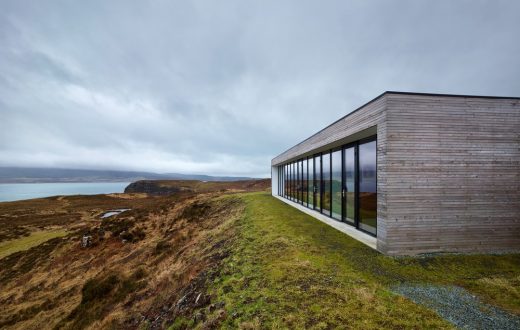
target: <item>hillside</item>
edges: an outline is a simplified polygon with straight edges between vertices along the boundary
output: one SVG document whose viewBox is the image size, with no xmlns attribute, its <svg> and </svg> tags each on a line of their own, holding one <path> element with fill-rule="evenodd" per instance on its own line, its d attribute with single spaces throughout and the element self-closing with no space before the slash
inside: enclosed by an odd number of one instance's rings
<svg viewBox="0 0 520 330">
<path fill-rule="evenodd" d="M 316 329 L 349 328 L 355 329 L 452 328 L 456 322 L 437 310 L 398 292 L 403 285 L 433 287 L 456 287 L 475 295 L 489 309 L 497 308 L 501 317 L 489 318 L 497 328 L 515 327 L 520 321 L 520 255 L 426 256 L 418 258 L 393 258 L 384 256 L 270 196 L 266 188 L 269 182 L 235 185 L 169 181 L 160 184 L 179 190 L 171 195 L 153 196 L 142 193 L 58 197 L 16 202 L 0 203 L 0 252 L 7 242 L 19 242 L 18 250 L 0 259 L 0 328 L 15 329 L 97 329 L 101 328 L 132 329 L 162 328 L 181 329 L 207 329 L 312 328 Z M 92 237 L 92 245 L 83 249 L 79 243 L 86 232 Z M 100 218 L 105 212 L 113 209 L 131 209 L 111 217 Z M 45 242 L 26 239 L 43 233 L 47 234 Z"/>
<path fill-rule="evenodd" d="M 210 192 L 232 192 L 249 191 L 264 190 L 270 188 L 271 179 L 259 179 L 255 180 L 245 180 L 229 182 L 223 181 L 217 181 L 209 182 L 194 180 L 141 180 L 132 183 L 125 188 L 125 193 L 146 193 L 152 195 L 168 195 L 180 192 L 205 193 Z"/>
</svg>

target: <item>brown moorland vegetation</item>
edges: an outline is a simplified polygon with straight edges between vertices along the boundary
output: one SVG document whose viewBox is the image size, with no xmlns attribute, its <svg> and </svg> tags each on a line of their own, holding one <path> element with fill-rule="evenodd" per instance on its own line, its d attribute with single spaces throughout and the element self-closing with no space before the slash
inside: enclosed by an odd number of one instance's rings
<svg viewBox="0 0 520 330">
<path fill-rule="evenodd" d="M 230 224 L 240 213 L 242 206 L 238 198 L 226 198 L 223 192 L 267 189 L 270 180 L 261 181 L 238 184 L 231 182 L 228 188 L 222 183 L 208 183 L 203 193 L 187 190 L 168 196 L 149 196 L 141 193 L 86 196 L 63 196 L 14 202 L 0 203 L 0 243 L 16 241 L 36 231 L 67 230 L 67 236 L 53 238 L 39 245 L 12 254 L 0 260 L 0 328 L 54 328 L 75 329 L 88 327 L 97 328 L 136 328 L 141 325 L 160 326 L 171 324 L 177 315 L 185 314 L 197 306 L 208 303 L 209 299 L 204 292 L 204 285 L 217 269 L 216 265 L 225 257 L 234 229 Z M 103 212 L 124 207 L 130 210 L 102 220 Z M 92 245 L 86 249 L 79 246 L 84 233 L 92 236 Z"/>
</svg>

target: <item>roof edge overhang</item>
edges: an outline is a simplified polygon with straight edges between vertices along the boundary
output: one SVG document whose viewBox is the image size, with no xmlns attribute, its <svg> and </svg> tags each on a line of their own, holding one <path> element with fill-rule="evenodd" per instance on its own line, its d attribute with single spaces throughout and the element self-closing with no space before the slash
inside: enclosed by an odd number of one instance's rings
<svg viewBox="0 0 520 330">
<path fill-rule="evenodd" d="M 273 163 L 274 160 L 279 157 L 296 147 L 303 144 L 315 136 L 334 125 L 374 102 L 390 94 L 399 95 L 422 96 L 452 97 L 473 98 L 501 99 L 509 99 L 520 100 L 520 97 L 496 96 L 473 95 L 457 94 L 428 93 L 416 92 L 390 91 L 385 91 L 369 101 L 365 103 L 349 113 L 330 124 L 293 146 L 287 149 L 273 158 L 271 161 L 271 165 L 273 166 L 281 164 L 286 163 L 286 161 L 278 163 Z M 317 150 L 312 152 L 318 152 Z"/>
</svg>

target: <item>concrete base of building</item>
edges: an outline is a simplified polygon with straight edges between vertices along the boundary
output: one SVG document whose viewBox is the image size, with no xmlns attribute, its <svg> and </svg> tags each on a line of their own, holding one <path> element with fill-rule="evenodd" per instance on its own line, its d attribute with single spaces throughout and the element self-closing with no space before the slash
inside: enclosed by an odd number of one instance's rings
<svg viewBox="0 0 520 330">
<path fill-rule="evenodd" d="M 316 211 L 310 209 L 302 205 L 288 200 L 279 196 L 273 196 L 283 202 L 313 217 L 324 223 L 357 240 L 375 250 L 377 250 L 377 238 L 362 232 L 351 226 L 345 223 L 335 220 L 324 215 Z"/>
</svg>

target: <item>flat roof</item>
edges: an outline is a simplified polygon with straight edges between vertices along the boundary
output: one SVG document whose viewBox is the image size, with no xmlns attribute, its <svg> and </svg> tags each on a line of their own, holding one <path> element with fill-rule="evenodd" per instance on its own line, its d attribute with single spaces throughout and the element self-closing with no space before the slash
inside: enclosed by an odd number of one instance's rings
<svg viewBox="0 0 520 330">
<path fill-rule="evenodd" d="M 475 95 L 453 94 L 431 93 L 412 92 L 392 91 L 386 91 L 367 102 L 357 108 L 349 113 L 323 128 L 295 145 L 290 147 L 273 158 L 273 160 L 278 157 L 282 155 L 293 148 L 305 142 L 323 131 L 353 114 L 359 110 L 372 103 L 378 100 L 387 94 L 404 95 L 429 96 L 453 97 L 476 98 L 501 99 L 511 99 L 520 100 L 520 97 L 494 96 Z"/>
</svg>

